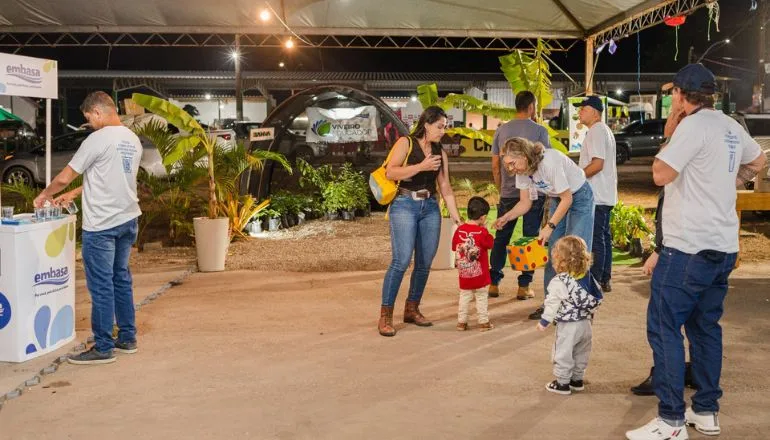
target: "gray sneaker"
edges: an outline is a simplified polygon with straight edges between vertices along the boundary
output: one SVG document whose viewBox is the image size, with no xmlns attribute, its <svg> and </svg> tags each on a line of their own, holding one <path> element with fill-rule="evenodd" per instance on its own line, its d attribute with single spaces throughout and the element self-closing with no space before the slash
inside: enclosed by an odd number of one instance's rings
<svg viewBox="0 0 770 440">
<path fill-rule="evenodd" d="M 103 364 L 112 363 L 116 361 L 115 355 L 111 352 L 100 352 L 93 347 L 89 350 L 76 355 L 70 355 L 68 358 L 68 362 L 72 364 L 82 365 Z"/>
<path fill-rule="evenodd" d="M 115 350 L 121 353 L 130 354 L 135 354 L 138 350 L 136 341 L 126 343 L 115 341 Z"/>
</svg>

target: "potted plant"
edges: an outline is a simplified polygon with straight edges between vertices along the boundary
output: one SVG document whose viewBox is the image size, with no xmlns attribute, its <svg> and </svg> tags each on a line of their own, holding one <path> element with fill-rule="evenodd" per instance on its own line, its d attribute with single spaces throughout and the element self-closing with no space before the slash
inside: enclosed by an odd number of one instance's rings
<svg viewBox="0 0 770 440">
<path fill-rule="evenodd" d="M 644 254 L 642 239 L 651 235 L 651 230 L 647 225 L 644 217 L 642 208 L 638 206 L 627 206 L 620 202 L 612 209 L 610 220 L 610 227 L 612 239 L 615 246 L 622 250 L 627 250 L 632 256 L 639 257 Z"/>
<path fill-rule="evenodd" d="M 173 104 L 163 99 L 153 96 L 136 93 L 132 95 L 132 100 L 142 107 L 162 117 L 187 134 L 180 137 L 173 150 L 164 159 L 164 164 L 168 166 L 178 161 L 193 150 L 201 148 L 207 159 L 208 183 L 208 208 L 207 217 L 199 217 L 193 219 L 199 271 L 205 272 L 224 270 L 227 250 L 230 241 L 229 236 L 229 219 L 219 215 L 219 203 L 217 196 L 215 174 L 215 150 L 218 139 L 212 136 L 189 114 Z"/>
<path fill-rule="evenodd" d="M 327 184 L 322 194 L 323 198 L 322 206 L 328 220 L 335 220 L 339 218 L 339 212 L 345 208 L 348 202 L 346 199 L 347 192 L 345 187 L 344 182 L 332 182 Z"/>
<path fill-rule="evenodd" d="M 245 237 L 247 233 L 252 233 L 257 234 L 261 232 L 261 223 L 252 221 L 258 216 L 261 211 L 265 210 L 270 203 L 269 199 L 258 203 L 251 195 L 245 195 L 240 197 L 229 197 L 221 206 L 223 212 L 227 214 L 230 221 L 231 241 L 236 239 Z M 249 231 L 247 225 L 255 225 Z"/>
<path fill-rule="evenodd" d="M 245 169 L 261 167 L 265 160 L 276 160 L 289 167 L 282 155 L 261 151 L 249 154 L 241 145 L 229 150 L 219 145 L 218 139 L 209 133 L 188 113 L 166 100 L 153 96 L 136 93 L 131 96 L 135 103 L 164 119 L 178 128 L 180 133 L 173 142 L 165 146 L 163 153 L 163 162 L 168 168 L 185 159 L 191 159 L 194 164 L 205 163 L 208 185 L 208 198 L 207 217 L 193 218 L 193 223 L 199 270 L 204 272 L 224 270 L 227 250 L 230 242 L 230 218 L 220 215 L 220 201 L 225 201 L 227 193 L 234 193 L 238 190 L 236 182 Z"/>
</svg>

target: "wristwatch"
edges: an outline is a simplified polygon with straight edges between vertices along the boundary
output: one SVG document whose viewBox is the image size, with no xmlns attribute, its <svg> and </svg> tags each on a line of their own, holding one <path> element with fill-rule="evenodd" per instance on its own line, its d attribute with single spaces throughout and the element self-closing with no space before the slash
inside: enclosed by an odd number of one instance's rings
<svg viewBox="0 0 770 440">
<path fill-rule="evenodd" d="M 549 227 L 553 230 L 555 230 L 556 226 L 554 223 L 550 222 L 548 222 L 547 225 Z"/>
</svg>

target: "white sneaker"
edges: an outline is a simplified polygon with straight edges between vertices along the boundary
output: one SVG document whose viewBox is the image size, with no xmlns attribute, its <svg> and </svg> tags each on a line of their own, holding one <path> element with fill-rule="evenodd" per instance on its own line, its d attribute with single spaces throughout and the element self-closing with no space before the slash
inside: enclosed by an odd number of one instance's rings
<svg viewBox="0 0 770 440">
<path fill-rule="evenodd" d="M 673 427 L 669 425 L 661 419 L 657 417 L 650 422 L 642 427 L 635 430 L 626 432 L 626 438 L 629 440 L 687 440 L 688 436 L 686 426 L 678 427 Z"/>
<path fill-rule="evenodd" d="M 721 429 L 719 425 L 718 413 L 709 413 L 702 415 L 696 414 L 692 408 L 687 408 L 685 414 L 686 424 L 695 428 L 699 432 L 705 435 L 711 435 L 715 436 L 721 434 Z"/>
</svg>

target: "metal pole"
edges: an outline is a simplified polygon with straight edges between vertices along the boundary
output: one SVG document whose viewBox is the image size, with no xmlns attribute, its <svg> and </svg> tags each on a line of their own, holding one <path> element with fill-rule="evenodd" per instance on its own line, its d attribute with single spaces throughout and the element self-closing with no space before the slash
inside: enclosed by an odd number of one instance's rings
<svg viewBox="0 0 770 440">
<path fill-rule="evenodd" d="M 242 84 L 242 77 L 240 57 L 240 40 L 239 35 L 235 34 L 235 44 L 237 57 L 236 55 L 235 60 L 235 77 L 236 85 L 235 83 L 236 106 L 236 117 L 237 121 L 243 121 L 243 107 Z"/>
<path fill-rule="evenodd" d="M 763 2 L 761 6 L 762 10 L 759 16 L 759 40 L 757 58 L 759 61 L 757 64 L 757 83 L 759 94 L 759 113 L 763 113 L 765 110 L 765 64 L 767 60 L 765 57 L 765 40 L 766 36 L 765 31 L 765 23 L 767 20 L 767 2 Z"/>
<path fill-rule="evenodd" d="M 593 77 L 594 55 L 595 37 L 590 37 L 585 40 L 586 44 L 585 63 L 585 92 L 586 96 L 593 95 Z"/>
<path fill-rule="evenodd" d="M 45 160 L 46 166 L 46 186 L 50 185 L 51 181 L 51 99 L 47 97 L 46 102 L 46 125 L 45 129 L 46 135 L 45 134 L 46 150 Z"/>
</svg>

